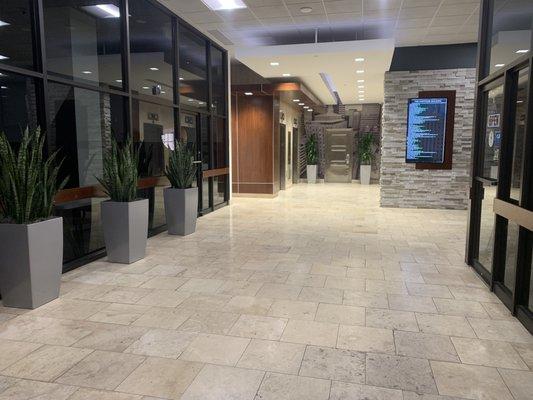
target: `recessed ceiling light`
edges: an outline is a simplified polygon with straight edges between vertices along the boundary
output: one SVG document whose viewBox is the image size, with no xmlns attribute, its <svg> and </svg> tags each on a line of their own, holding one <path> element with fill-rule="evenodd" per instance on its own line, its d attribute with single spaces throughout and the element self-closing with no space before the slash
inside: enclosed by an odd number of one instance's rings
<svg viewBox="0 0 533 400">
<path fill-rule="evenodd" d="M 312 112 L 314 110 L 310 108 L 311 109 L 306 110 L 309 112 Z"/>
<path fill-rule="evenodd" d="M 143 86 L 142 89 L 147 90 L 149 90 L 151 88 L 147 86 Z"/>
<path fill-rule="evenodd" d="M 360 58 L 355 58 L 356 63 L 357 62 L 361 62 L 365 61 L 365 58 L 359 57 Z"/>
<path fill-rule="evenodd" d="M 359 85 L 358 87 L 359 89 L 363 89 L 364 87 L 364 85 Z"/>
<path fill-rule="evenodd" d="M 515 103 L 519 104 L 523 103 L 523 100 L 517 100 L 517 102 Z"/>
<path fill-rule="evenodd" d="M 183 77 L 179 77 L 179 80 L 182 81 L 185 79 Z"/>
<path fill-rule="evenodd" d="M 99 4 L 101 5 L 96 5 L 97 8 L 107 13 L 108 17 L 113 18 L 119 18 L 120 16 L 120 10 L 116 5 L 112 4 Z"/>
<path fill-rule="evenodd" d="M 279 66 L 279 62 L 270 62 L 270 65 L 273 66 Z"/>
<path fill-rule="evenodd" d="M 195 100 L 190 98 L 188 100 L 189 102 L 193 102 Z"/>
<path fill-rule="evenodd" d="M 360 79 L 356 81 L 359 83 L 363 83 L 366 81 L 364 79 Z"/>
<path fill-rule="evenodd" d="M 289 73 L 283 73 L 283 75 L 282 73 L 283 77 L 289 77 L 292 75 Z"/>
<path fill-rule="evenodd" d="M 160 69 L 156 67 L 150 67 L 149 69 L 152 71 L 157 71 Z"/>
<path fill-rule="evenodd" d="M 520 49 L 515 52 L 518 54 L 523 54 L 529 52 L 529 50 L 527 49 Z"/>
<path fill-rule="evenodd" d="M 308 106 L 303 106 L 304 109 L 308 109 L 310 107 Z"/>
<path fill-rule="evenodd" d="M 0 89 L 8 89 L 8 87 L 6 86 L 0 86 Z"/>
<path fill-rule="evenodd" d="M 298 99 L 293 99 L 293 102 L 300 102 L 300 100 Z"/>
<path fill-rule="evenodd" d="M 358 74 L 362 74 L 366 71 L 362 70 L 357 70 L 356 73 Z"/>
<path fill-rule="evenodd" d="M 0 54 L 0 60 L 10 59 L 8 58 L 10 57 L 5 56 Z"/>
<path fill-rule="evenodd" d="M 6 26 L 10 25 L 10 24 L 4 21 L 0 20 L 0 27 Z"/>
<path fill-rule="evenodd" d="M 363 90 L 359 90 L 358 93 L 363 94 L 366 92 Z"/>
<path fill-rule="evenodd" d="M 161 94 L 166 94 L 166 91 L 161 91 Z"/>
<path fill-rule="evenodd" d="M 86 71 L 82 71 L 83 74 L 92 74 L 92 72 L 87 70 Z"/>
<path fill-rule="evenodd" d="M 118 83 L 122 83 L 122 80 L 121 79 L 117 79 L 116 82 Z"/>
<path fill-rule="evenodd" d="M 306 104 L 304 103 L 298 103 L 298 105 L 302 106 Z"/>
<path fill-rule="evenodd" d="M 254 94 L 251 92 L 245 92 L 244 94 L 247 96 L 251 96 Z"/>
<path fill-rule="evenodd" d="M 212 10 L 229 10 L 245 8 L 247 7 L 245 3 L 241 0 L 202 0 L 203 3 Z"/>
<path fill-rule="evenodd" d="M 7 76 L 5 74 L 0 72 L 0 77 L 3 76 Z"/>
<path fill-rule="evenodd" d="M 199 101 L 198 104 L 200 105 L 204 105 L 205 103 L 201 101 Z"/>
<path fill-rule="evenodd" d="M 311 13 L 313 10 L 313 8 L 308 6 L 305 6 L 300 8 L 300 11 L 305 14 Z"/>
<path fill-rule="evenodd" d="M 498 68 L 505 66 L 505 64 L 501 63 L 497 64 L 495 64 L 495 67 Z"/>
</svg>

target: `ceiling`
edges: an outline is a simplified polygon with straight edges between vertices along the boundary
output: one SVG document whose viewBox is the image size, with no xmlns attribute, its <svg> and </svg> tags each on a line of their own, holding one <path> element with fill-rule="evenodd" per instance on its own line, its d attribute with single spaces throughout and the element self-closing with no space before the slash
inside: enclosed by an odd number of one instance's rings
<svg viewBox="0 0 533 400">
<path fill-rule="evenodd" d="M 319 42 L 324 42 L 371 39 L 394 38 L 396 46 L 409 46 L 477 42 L 479 8 L 480 0 L 277 0 L 243 0 L 248 7 L 243 9 L 218 11 L 212 11 L 199 0 L 158 0 L 199 29 L 226 46 L 279 45 L 288 44 L 315 43 L 315 32 Z M 313 9 L 308 13 L 304 13 L 300 10 L 305 7 Z"/>
<path fill-rule="evenodd" d="M 235 50 L 235 57 L 254 71 L 266 78 L 278 78 L 284 74 L 292 74 L 287 79 L 294 77 L 301 81 L 325 104 L 333 104 L 337 102 L 320 74 L 325 72 L 343 104 L 351 104 L 363 102 L 359 97 L 360 92 L 364 92 L 364 103 L 375 103 L 383 101 L 383 79 L 385 71 L 389 69 L 394 49 L 394 42 L 391 38 L 345 42 L 292 45 L 268 46 L 240 47 Z M 271 62 L 280 63 L 273 66 Z"/>
</svg>

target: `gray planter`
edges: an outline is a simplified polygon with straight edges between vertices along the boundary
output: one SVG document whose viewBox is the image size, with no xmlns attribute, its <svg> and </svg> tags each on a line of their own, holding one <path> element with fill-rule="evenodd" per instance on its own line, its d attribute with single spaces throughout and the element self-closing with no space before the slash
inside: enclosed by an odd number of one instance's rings
<svg viewBox="0 0 533 400">
<path fill-rule="evenodd" d="M 139 260 L 145 257 L 148 231 L 148 213 L 149 201 L 147 199 L 130 202 L 120 202 L 106 201 L 101 203 L 101 215 L 107 254 L 108 261 L 112 262 L 129 264 Z"/>
<path fill-rule="evenodd" d="M 184 236 L 194 233 L 196 229 L 196 225 L 198 209 L 198 188 L 181 189 L 171 188 L 164 188 L 164 201 L 168 233 L 172 235 L 180 235 Z"/>
<path fill-rule="evenodd" d="M 312 184 L 316 183 L 317 177 L 317 165 L 307 165 L 307 183 L 312 183 Z"/>
<path fill-rule="evenodd" d="M 360 168 L 360 183 L 363 185 L 368 185 L 370 184 L 371 172 L 371 165 L 361 165 Z"/>
<path fill-rule="evenodd" d="M 59 296 L 63 257 L 63 229 L 62 218 L 55 218 L 31 224 L 0 224 L 0 292 L 4 306 L 10 307 L 34 309 L 55 299 Z"/>
</svg>

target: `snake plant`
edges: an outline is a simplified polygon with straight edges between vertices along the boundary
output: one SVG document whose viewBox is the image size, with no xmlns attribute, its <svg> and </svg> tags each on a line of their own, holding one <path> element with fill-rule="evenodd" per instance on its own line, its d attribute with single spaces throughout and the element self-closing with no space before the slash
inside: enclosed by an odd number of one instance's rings
<svg viewBox="0 0 533 400">
<path fill-rule="evenodd" d="M 318 150 L 317 146 L 316 137 L 313 133 L 312 135 L 310 135 L 305 145 L 306 153 L 307 165 L 316 165 L 318 161 Z"/>
<path fill-rule="evenodd" d="M 197 166 L 194 162 L 194 152 L 188 148 L 186 143 L 176 140 L 174 150 L 170 152 L 169 161 L 165 170 L 165 174 L 169 181 L 172 188 L 184 189 L 191 188 L 196 178 Z"/>
<path fill-rule="evenodd" d="M 102 178 L 96 177 L 99 182 L 103 187 L 105 193 L 110 197 L 111 201 L 118 202 L 132 202 L 138 198 L 137 193 L 138 178 L 139 174 L 138 170 L 139 160 L 139 149 L 134 147 L 131 137 L 122 144 L 117 143 L 116 139 L 112 138 L 111 143 L 111 147 L 105 151 L 103 161 L 103 173 Z"/>
<path fill-rule="evenodd" d="M 24 132 L 18 150 L 15 150 L 4 132 L 0 133 L 0 213 L 4 215 L 2 219 L 10 223 L 27 224 L 50 218 L 53 209 L 55 194 L 64 187 L 69 177 L 58 183 L 58 176 L 62 161 L 58 161 L 58 151 L 54 152 L 47 158 L 42 157 L 45 140 L 45 136 L 38 127 L 35 131 L 30 132 L 27 128 Z"/>
</svg>

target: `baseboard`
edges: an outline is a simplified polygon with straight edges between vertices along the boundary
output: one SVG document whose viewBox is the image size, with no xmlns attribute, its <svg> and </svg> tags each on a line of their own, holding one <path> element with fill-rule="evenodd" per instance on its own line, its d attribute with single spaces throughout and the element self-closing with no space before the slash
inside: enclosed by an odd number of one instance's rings
<svg viewBox="0 0 533 400">
<path fill-rule="evenodd" d="M 251 193 L 233 193 L 233 197 L 252 198 L 274 198 L 278 196 L 278 194 L 271 194 Z"/>
</svg>

